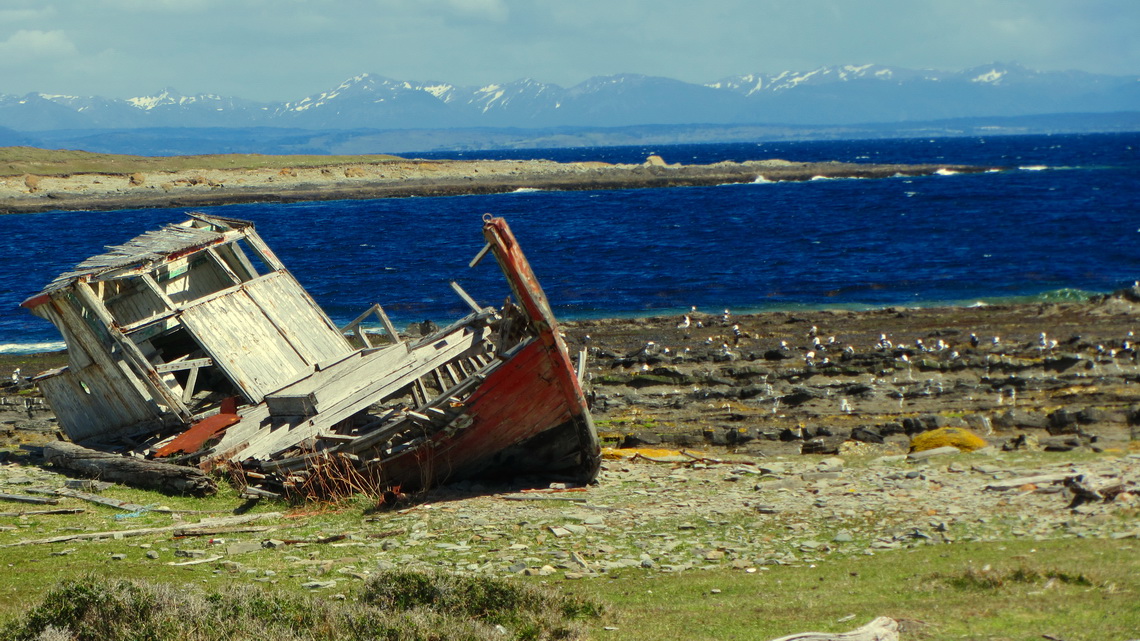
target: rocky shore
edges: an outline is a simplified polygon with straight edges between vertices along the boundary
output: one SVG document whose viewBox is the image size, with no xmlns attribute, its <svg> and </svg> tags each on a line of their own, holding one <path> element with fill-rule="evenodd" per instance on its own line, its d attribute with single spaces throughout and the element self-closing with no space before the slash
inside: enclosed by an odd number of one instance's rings
<svg viewBox="0 0 1140 641">
<path fill-rule="evenodd" d="M 24 175 L 0 177 L 0 214 L 60 210 L 104 210 L 133 208 L 191 207 L 256 202 L 282 202 L 502 193 L 525 189 L 558 190 L 587 190 L 709 185 L 763 181 L 800 181 L 815 178 L 879 178 L 900 175 L 927 175 L 940 172 L 982 172 L 1001 168 L 937 164 L 902 165 L 825 162 L 802 163 L 775 159 L 740 163 L 724 162 L 708 165 L 669 164 L 653 155 L 641 164 L 612 164 L 600 162 L 559 163 L 545 160 L 465 161 L 400 159 L 314 167 L 247 169 L 215 169 L 121 173 L 80 173 L 61 175 Z"/>
<path fill-rule="evenodd" d="M 1140 310 L 1140 286 L 1084 302 L 748 314 L 690 312 L 666 317 L 565 322 L 569 345 L 588 351 L 595 419 L 608 446 L 636 447 L 610 451 L 597 485 L 582 488 L 465 482 L 431 492 L 403 510 L 362 520 L 357 531 L 332 533 L 348 550 L 327 560 L 309 588 L 335 587 L 338 579 L 387 566 L 449 567 L 459 572 L 550 575 L 571 579 L 610 575 L 624 570 L 676 572 L 696 568 L 729 568 L 755 573 L 780 564 L 806 564 L 923 545 L 1020 539 L 1140 538 L 1140 364 L 1133 333 Z M 14 446 L 56 436 L 50 409 L 25 385 L 22 393 L 9 384 L 0 412 L 7 451 L 0 454 L 0 492 L 18 493 L 21 485 L 64 486 L 66 479 L 38 466 Z M 285 520 L 267 522 L 265 531 L 210 550 L 210 562 L 253 572 L 300 572 L 279 544 L 298 526 Z M 151 548 L 123 542 L 121 558 L 139 563 L 171 562 L 197 553 L 191 543 Z M 68 532 L 26 531 L 17 526 L 1 537 L 10 544 Z M 941 430 L 944 447 L 912 452 L 917 441 Z M 980 440 L 965 442 L 950 427 Z"/>
<path fill-rule="evenodd" d="M 939 427 L 969 428 L 997 448 L 1036 447 L 1059 451 L 1079 449 L 1127 449 L 1140 421 L 1140 367 L 1134 333 L 1140 312 L 1140 288 L 1135 287 L 1087 302 L 928 308 L 892 308 L 857 312 L 833 310 L 736 315 L 723 311 L 641 319 L 579 321 L 566 324 L 570 343 L 590 351 L 595 418 L 606 436 L 627 446 L 695 447 L 713 445 L 757 456 L 808 453 L 834 455 L 861 449 L 887 454 L 907 453 L 914 435 Z"/>
</svg>

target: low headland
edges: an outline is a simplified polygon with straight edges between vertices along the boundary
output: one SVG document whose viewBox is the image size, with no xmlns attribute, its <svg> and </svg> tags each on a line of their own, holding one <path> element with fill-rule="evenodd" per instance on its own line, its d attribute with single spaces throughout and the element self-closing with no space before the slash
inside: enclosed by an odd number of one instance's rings
<svg viewBox="0 0 1140 641">
<path fill-rule="evenodd" d="M 197 207 L 256 202 L 287 202 L 504 193 L 520 190 L 587 190 L 698 186 L 769 181 L 801 181 L 816 178 L 870 178 L 992 171 L 999 167 L 939 164 L 875 164 L 828 162 L 795 162 L 777 159 L 697 165 L 670 164 L 656 155 L 639 164 L 614 164 L 602 162 L 557 162 L 546 160 L 424 160 L 385 156 L 270 156 L 243 154 L 167 157 L 144 157 L 12 147 L 0 149 L 0 214 L 64 210 L 106 210 L 136 208 Z"/>
</svg>

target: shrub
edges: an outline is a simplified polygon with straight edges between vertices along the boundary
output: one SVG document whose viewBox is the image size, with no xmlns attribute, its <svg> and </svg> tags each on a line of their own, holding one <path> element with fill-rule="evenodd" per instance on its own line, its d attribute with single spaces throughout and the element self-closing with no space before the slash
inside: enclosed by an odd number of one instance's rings
<svg viewBox="0 0 1140 641">
<path fill-rule="evenodd" d="M 109 580 L 91 576 L 59 584 L 21 618 L 0 627 L 0 641 L 137 641 L 228 641 L 271 638 L 275 641 L 359 641 L 375 639 L 442 641 L 464 639 L 570 639 L 582 636 L 582 617 L 601 615 L 599 606 L 543 588 L 496 579 L 398 571 L 385 573 L 368 581 L 358 599 L 327 601 L 314 596 L 240 585 L 209 594 L 190 586 L 184 588 L 127 580 Z"/>
</svg>

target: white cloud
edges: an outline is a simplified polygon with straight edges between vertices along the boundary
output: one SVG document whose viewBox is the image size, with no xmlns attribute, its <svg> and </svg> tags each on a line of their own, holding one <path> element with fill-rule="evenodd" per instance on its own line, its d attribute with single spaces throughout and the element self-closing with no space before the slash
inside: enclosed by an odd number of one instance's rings
<svg viewBox="0 0 1140 641">
<path fill-rule="evenodd" d="M 75 46 L 64 32 L 59 30 L 46 31 L 36 30 L 19 30 L 6 40 L 0 43 L 0 59 L 7 67 L 18 63 L 39 62 L 69 57 L 76 54 L 77 50 Z"/>
</svg>

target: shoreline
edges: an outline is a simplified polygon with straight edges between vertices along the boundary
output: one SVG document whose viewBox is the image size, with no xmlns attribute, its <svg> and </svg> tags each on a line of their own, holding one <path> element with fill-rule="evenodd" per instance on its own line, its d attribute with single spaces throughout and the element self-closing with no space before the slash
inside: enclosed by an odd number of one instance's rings
<svg viewBox="0 0 1140 641">
<path fill-rule="evenodd" d="M 1140 330 L 1140 285 L 1077 302 L 1042 302 L 960 307 L 888 307 L 858 311 L 833 308 L 752 313 L 691 312 L 691 327 L 683 327 L 683 314 L 561 320 L 570 351 L 589 350 L 587 377 L 596 397 L 593 412 L 601 430 L 646 435 L 682 446 L 725 445 L 724 435 L 746 429 L 757 454 L 798 452 L 807 438 L 782 440 L 780 433 L 822 427 L 832 450 L 850 438 L 855 427 L 880 429 L 917 416 L 953 417 L 959 426 L 983 429 L 1001 443 L 1021 429 L 1042 430 L 1042 438 L 1064 435 L 1098 435 L 1120 446 L 1140 424 L 1140 349 L 1135 346 L 1135 332 Z M 19 366 L 26 377 L 66 363 L 66 352 L 0 353 L 0 396 L 14 395 L 8 376 Z M 1089 419 L 1069 419 L 1083 411 Z M 893 344 L 882 346 L 884 335 Z"/>
<path fill-rule="evenodd" d="M 773 314 L 868 314 L 899 311 L 951 312 L 957 310 L 993 307 L 1033 307 L 1044 304 L 1085 305 L 1096 299 L 1111 296 L 1114 292 L 1100 292 L 1062 289 L 1043 292 L 1036 294 L 1005 297 L 979 297 L 975 299 L 947 301 L 940 300 L 899 302 L 878 304 L 862 303 L 795 303 L 743 306 L 730 309 L 734 315 L 745 317 L 757 317 Z M 619 323 L 663 322 L 669 319 L 679 318 L 689 311 L 683 307 L 630 311 L 611 311 L 577 314 L 563 314 L 554 309 L 560 324 Z M 36 356 L 56 354 L 64 351 L 65 343 L 60 337 L 58 340 L 38 340 L 22 343 L 12 341 L 0 342 L 0 358 L 20 356 Z M 1049 295 L 1062 291 L 1075 291 L 1076 296 L 1068 298 L 1054 298 Z M 5 346 L 28 345 L 30 350 L 6 351 Z M 402 324 L 397 316 L 392 318 L 399 325 L 416 326 L 420 321 L 411 320 Z M 381 329 L 380 325 L 365 325 L 366 329 Z M 724 309 L 724 306 L 714 305 L 709 308 Z M 59 349 L 44 349 L 57 346 Z"/>
<path fill-rule="evenodd" d="M 598 162 L 561 163 L 544 160 L 391 160 L 292 168 L 190 169 L 125 173 L 76 173 L 61 175 L 25 175 L 0 177 L 0 213 L 193 207 L 262 202 L 279 203 L 409 197 L 432 197 L 493 194 L 535 189 L 559 191 L 653 188 L 810 180 L 816 178 L 878 178 L 1001 171 L 1007 167 L 945 164 L 867 164 L 834 162 L 793 162 L 776 159 L 704 165 L 666 164 L 660 157 L 650 156 L 645 163 L 635 165 Z"/>
<path fill-rule="evenodd" d="M 1085 305 L 1097 300 L 1120 294 L 1120 292 L 1059 289 L 1030 294 L 1000 297 L 982 296 L 970 299 L 893 302 L 880 304 L 852 302 L 786 303 L 729 307 L 736 316 L 750 317 L 777 314 L 811 314 L 815 313 L 868 314 L 903 310 L 937 312 L 993 307 L 1027 307 L 1056 304 L 1069 305 Z M 602 311 L 577 314 L 560 313 L 556 306 L 554 311 L 560 323 L 579 324 L 595 322 L 621 323 L 658 322 L 681 317 L 689 311 L 686 307 L 676 307 L 621 311 Z M 49 355 L 63 351 L 65 344 L 61 338 L 49 340 L 34 340 L 24 343 L 13 341 L 0 341 L 0 358 L 15 356 Z M 393 315 L 398 326 L 415 326 L 423 319 L 402 321 Z M 28 345 L 30 350 L 6 351 L 6 346 Z M 724 305 L 710 305 L 709 309 L 724 310 Z M 364 325 L 369 329 L 381 329 L 380 325 Z M 1061 298 L 1058 294 L 1064 292 L 1070 293 Z M 58 345 L 59 349 L 44 349 Z"/>
</svg>

